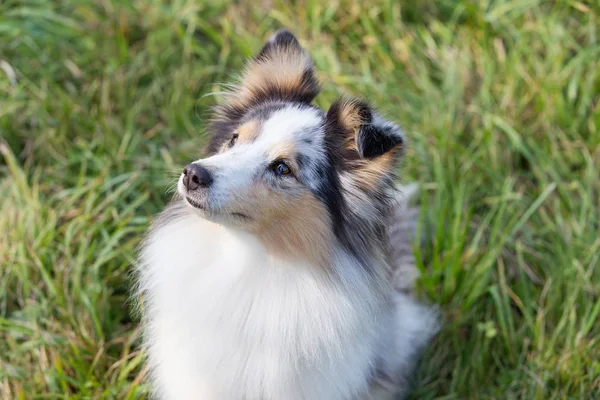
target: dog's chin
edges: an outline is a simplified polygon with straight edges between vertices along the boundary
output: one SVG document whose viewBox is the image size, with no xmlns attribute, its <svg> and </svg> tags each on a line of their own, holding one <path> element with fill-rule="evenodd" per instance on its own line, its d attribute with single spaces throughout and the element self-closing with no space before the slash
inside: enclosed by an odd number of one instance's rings
<svg viewBox="0 0 600 400">
<path fill-rule="evenodd" d="M 196 199 L 192 198 L 188 196 L 183 196 L 185 201 L 188 206 L 192 207 L 192 208 L 202 212 L 206 212 L 207 210 L 207 206 L 205 201 L 200 201 Z"/>
<path fill-rule="evenodd" d="M 203 218 L 210 221 L 221 224 L 228 224 L 239 225 L 252 220 L 247 214 L 231 211 L 224 211 L 212 208 L 204 201 L 197 200 L 188 196 L 184 196 L 184 199 L 187 205 Z"/>
</svg>

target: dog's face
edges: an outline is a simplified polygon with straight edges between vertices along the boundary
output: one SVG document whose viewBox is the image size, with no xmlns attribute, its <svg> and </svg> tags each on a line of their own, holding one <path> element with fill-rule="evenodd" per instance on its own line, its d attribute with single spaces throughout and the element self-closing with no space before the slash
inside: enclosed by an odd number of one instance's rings
<svg viewBox="0 0 600 400">
<path fill-rule="evenodd" d="M 358 218 L 377 219 L 378 199 L 389 184 L 391 171 L 402 149 L 402 132 L 394 125 L 382 119 L 362 101 L 341 99 L 335 102 L 327 113 L 309 104 L 320 91 L 310 58 L 290 32 L 280 31 L 274 35 L 255 58 L 248 64 L 240 84 L 229 96 L 227 103 L 216 108 L 216 117 L 209 128 L 212 139 L 208 157 L 197 160 L 185 168 L 178 183 L 178 192 L 193 210 L 205 218 L 218 223 L 242 228 L 258 235 L 272 249 L 281 255 L 299 257 L 308 253 L 317 253 L 319 259 L 325 257 L 330 244 L 349 215 Z"/>
<path fill-rule="evenodd" d="M 249 112 L 229 134 L 213 156 L 196 161 L 193 166 L 187 167 L 179 182 L 179 191 L 190 204 L 200 210 L 203 216 L 216 222 L 239 225 L 249 229 L 259 229 L 267 224 L 274 223 L 291 214 L 302 212 L 305 207 L 311 207 L 309 215 L 319 211 L 314 197 L 319 195 L 321 178 L 328 168 L 334 168 L 328 162 L 323 143 L 323 113 L 317 109 L 303 104 L 265 104 Z M 195 183 L 191 181 L 198 167 L 206 177 Z"/>
</svg>

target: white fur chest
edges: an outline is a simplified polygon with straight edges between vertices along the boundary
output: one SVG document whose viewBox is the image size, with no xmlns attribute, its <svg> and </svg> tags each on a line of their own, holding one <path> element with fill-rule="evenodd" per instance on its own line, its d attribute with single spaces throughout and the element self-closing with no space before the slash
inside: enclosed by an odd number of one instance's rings
<svg viewBox="0 0 600 400">
<path fill-rule="evenodd" d="M 368 275 L 358 268 L 338 263 L 338 268 L 346 267 L 343 274 L 336 274 L 334 280 L 316 266 L 289 263 L 270 257 L 259 242 L 249 234 L 230 231 L 194 216 L 189 215 L 154 229 L 142 252 L 140 285 L 145 294 L 146 338 L 154 385 L 159 396 L 166 399 L 246 400 L 350 400 L 367 392 L 369 378 L 375 366 L 384 310 L 383 302 L 368 281 Z"/>
</svg>

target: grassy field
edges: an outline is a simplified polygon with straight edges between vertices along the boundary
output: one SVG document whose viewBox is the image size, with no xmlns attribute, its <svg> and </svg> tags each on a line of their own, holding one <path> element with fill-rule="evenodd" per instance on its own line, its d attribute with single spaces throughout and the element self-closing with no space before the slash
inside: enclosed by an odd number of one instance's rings
<svg viewBox="0 0 600 400">
<path fill-rule="evenodd" d="M 423 273 L 418 290 L 442 307 L 445 317 L 443 330 L 421 364 L 414 399 L 600 399 L 600 6 L 599 2 L 515 0 L 401 2 L 346 0 L 261 1 L 242 0 L 232 4 L 201 0 L 1 0 L 0 9 L 0 399 L 138 399 L 146 396 L 138 323 L 128 299 L 135 249 L 151 219 L 170 198 L 169 188 L 184 163 L 200 155 L 208 109 L 220 99 L 211 93 L 220 91 L 246 57 L 256 52 L 269 33 L 281 26 L 290 27 L 312 54 L 325 88 L 317 103 L 325 107 L 341 92 L 366 97 L 403 125 L 411 142 L 404 165 L 404 181 L 420 180 L 423 188 L 421 228 L 429 239 L 418 252 Z"/>
</svg>

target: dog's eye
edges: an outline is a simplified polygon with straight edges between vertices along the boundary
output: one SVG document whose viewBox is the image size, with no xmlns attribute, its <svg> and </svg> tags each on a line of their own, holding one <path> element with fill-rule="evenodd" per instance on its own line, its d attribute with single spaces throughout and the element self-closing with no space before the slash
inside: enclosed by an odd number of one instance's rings
<svg viewBox="0 0 600 400">
<path fill-rule="evenodd" d="M 276 161 L 272 166 L 272 168 L 274 172 L 277 176 L 282 176 L 289 175 L 291 174 L 291 170 L 287 164 L 283 161 Z"/>
<path fill-rule="evenodd" d="M 235 134 L 233 134 L 231 138 L 229 143 L 229 147 L 233 147 L 236 143 L 239 136 L 237 133 Z"/>
</svg>

